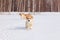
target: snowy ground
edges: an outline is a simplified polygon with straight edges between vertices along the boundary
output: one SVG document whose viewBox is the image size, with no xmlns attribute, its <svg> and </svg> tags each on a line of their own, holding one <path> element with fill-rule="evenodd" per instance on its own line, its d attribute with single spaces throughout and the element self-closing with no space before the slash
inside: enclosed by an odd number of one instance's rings
<svg viewBox="0 0 60 40">
<path fill-rule="evenodd" d="M 51 14 L 47 13 L 43 14 L 43 13 L 40 15 L 36 15 L 34 16 L 34 20 L 33 29 L 32 30 L 28 30 L 28 32 L 25 28 L 25 20 L 22 20 L 19 15 L 0 15 L 0 40 L 60 40 L 60 14 Z"/>
</svg>

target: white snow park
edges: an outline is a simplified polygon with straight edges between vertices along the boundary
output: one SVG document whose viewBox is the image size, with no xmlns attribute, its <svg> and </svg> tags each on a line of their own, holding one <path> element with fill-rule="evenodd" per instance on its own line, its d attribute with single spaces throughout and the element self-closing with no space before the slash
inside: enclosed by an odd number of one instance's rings
<svg viewBox="0 0 60 40">
<path fill-rule="evenodd" d="M 0 17 L 0 40 L 60 40 L 60 13 L 50 13 L 46 12 L 46 13 L 41 12 L 41 13 L 38 14 L 38 13 L 34 15 L 32 14 L 34 18 L 33 23 L 33 28 L 30 30 L 26 30 L 25 27 L 25 20 L 21 19 L 20 15 L 11 13 L 12 14 L 6 15 L 8 14 L 4 15 L 6 14 L 1 14 Z"/>
</svg>

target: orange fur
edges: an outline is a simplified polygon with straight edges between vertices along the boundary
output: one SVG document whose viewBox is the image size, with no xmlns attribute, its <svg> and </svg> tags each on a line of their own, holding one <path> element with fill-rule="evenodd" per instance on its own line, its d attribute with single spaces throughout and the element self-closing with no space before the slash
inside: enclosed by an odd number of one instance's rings
<svg viewBox="0 0 60 40">
<path fill-rule="evenodd" d="M 21 18 L 22 16 L 23 18 L 28 20 L 29 19 L 33 19 L 33 16 L 30 14 L 25 14 L 24 13 L 20 14 Z"/>
</svg>

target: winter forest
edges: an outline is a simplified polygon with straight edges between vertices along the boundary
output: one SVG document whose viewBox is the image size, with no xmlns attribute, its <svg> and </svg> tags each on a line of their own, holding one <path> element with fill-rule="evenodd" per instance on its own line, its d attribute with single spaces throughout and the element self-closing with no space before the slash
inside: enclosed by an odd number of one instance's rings
<svg viewBox="0 0 60 40">
<path fill-rule="evenodd" d="M 60 0 L 0 0 L 0 12 L 60 12 Z"/>
</svg>

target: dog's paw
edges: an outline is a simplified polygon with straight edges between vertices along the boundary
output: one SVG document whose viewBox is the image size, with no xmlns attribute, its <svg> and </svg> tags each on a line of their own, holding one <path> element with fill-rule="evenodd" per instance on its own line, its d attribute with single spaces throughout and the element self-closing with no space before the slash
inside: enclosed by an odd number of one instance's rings
<svg viewBox="0 0 60 40">
<path fill-rule="evenodd" d="M 32 27 L 29 28 L 32 29 Z"/>
</svg>

